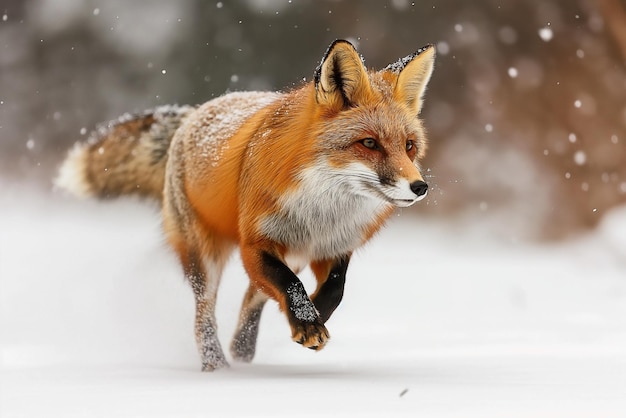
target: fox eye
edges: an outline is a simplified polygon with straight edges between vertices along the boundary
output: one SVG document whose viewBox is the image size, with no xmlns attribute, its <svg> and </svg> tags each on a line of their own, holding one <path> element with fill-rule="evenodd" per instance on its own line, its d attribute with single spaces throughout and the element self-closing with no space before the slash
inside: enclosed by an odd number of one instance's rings
<svg viewBox="0 0 626 418">
<path fill-rule="evenodd" d="M 360 143 L 365 147 L 369 149 L 374 150 L 378 149 L 378 145 L 375 139 L 371 138 L 366 138 L 360 141 Z"/>
<path fill-rule="evenodd" d="M 408 152 L 414 149 L 414 141 L 410 140 L 406 142 L 406 151 Z"/>
</svg>

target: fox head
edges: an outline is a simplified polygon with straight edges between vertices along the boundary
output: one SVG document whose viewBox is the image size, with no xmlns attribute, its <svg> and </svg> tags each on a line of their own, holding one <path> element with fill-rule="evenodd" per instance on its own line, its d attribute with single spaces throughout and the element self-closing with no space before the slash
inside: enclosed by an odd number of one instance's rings
<svg viewBox="0 0 626 418">
<path fill-rule="evenodd" d="M 424 155 L 426 148 L 426 139 L 424 129 L 418 117 L 426 87 L 433 71 L 435 51 L 431 44 L 379 71 L 367 71 L 362 59 L 350 42 L 338 40 L 331 44 L 316 71 L 314 83 L 318 125 L 314 126 L 321 152 L 327 151 L 326 162 L 341 173 L 357 193 L 376 198 L 400 207 L 409 206 L 425 197 L 429 188 L 420 173 L 418 162 Z"/>
</svg>

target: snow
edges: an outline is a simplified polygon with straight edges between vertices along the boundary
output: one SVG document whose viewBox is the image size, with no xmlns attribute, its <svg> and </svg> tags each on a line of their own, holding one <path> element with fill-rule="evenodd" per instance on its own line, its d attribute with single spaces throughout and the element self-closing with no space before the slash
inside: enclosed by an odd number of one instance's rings
<svg viewBox="0 0 626 418">
<path fill-rule="evenodd" d="M 538 30 L 538 34 L 541 39 L 546 42 L 547 42 L 551 41 L 553 37 L 553 33 L 552 29 L 548 26 L 541 28 Z"/>
<path fill-rule="evenodd" d="M 440 55 L 444 56 L 449 54 L 450 50 L 450 45 L 445 41 L 439 41 L 436 45 L 436 50 L 438 55 Z"/>
<path fill-rule="evenodd" d="M 300 284 L 294 283 L 287 289 L 287 293 L 290 303 L 290 309 L 298 320 L 310 323 L 315 322 L 319 315 L 311 300 L 301 293 L 302 286 Z"/>
<path fill-rule="evenodd" d="M 350 262 L 344 300 L 327 324 L 332 340 L 318 353 L 291 342 L 289 326 L 274 304 L 269 302 L 262 319 L 256 357 L 250 365 L 231 362 L 232 368 L 210 374 L 201 372 L 193 334 L 193 296 L 174 257 L 162 240 L 157 207 L 131 200 L 106 202 L 82 201 L 0 182 L 0 417 L 86 417 L 302 416 L 543 417 L 626 417 L 626 207 L 611 212 L 595 233 L 567 243 L 548 245 L 509 243 L 491 237 L 481 227 L 415 217 L 420 207 L 408 208 Z M 239 306 L 248 282 L 236 256 L 226 269 L 216 310 L 222 344 L 226 349 L 236 326 Z M 306 271 L 304 284 L 310 292 L 314 282 Z"/>
<path fill-rule="evenodd" d="M 578 165 L 580 166 L 585 164 L 587 160 L 587 157 L 585 152 L 581 150 L 579 150 L 575 152 L 574 157 L 574 162 Z"/>
</svg>

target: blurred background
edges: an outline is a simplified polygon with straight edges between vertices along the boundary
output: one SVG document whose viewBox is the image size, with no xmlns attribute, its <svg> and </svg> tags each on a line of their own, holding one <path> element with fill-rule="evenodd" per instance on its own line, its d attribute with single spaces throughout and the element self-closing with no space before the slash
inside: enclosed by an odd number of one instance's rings
<svg viewBox="0 0 626 418">
<path fill-rule="evenodd" d="M 164 104 L 198 104 L 229 91 L 257 89 L 286 90 L 309 79 L 330 41 L 346 37 L 356 45 L 370 67 L 381 68 L 431 42 L 437 46 L 437 61 L 422 115 L 429 132 L 430 150 L 423 166 L 432 189 L 426 202 L 404 212 L 403 216 L 431 216 L 483 227 L 514 241 L 570 238 L 597 225 L 613 208 L 626 202 L 626 0 L 526 0 L 522 1 L 396 0 L 387 1 L 253 0 L 242 1 L 166 0 L 2 0 L 0 7 L 0 189 L 12 185 L 34 185 L 48 192 L 59 164 L 73 143 L 85 138 L 98 123 Z"/>
</svg>

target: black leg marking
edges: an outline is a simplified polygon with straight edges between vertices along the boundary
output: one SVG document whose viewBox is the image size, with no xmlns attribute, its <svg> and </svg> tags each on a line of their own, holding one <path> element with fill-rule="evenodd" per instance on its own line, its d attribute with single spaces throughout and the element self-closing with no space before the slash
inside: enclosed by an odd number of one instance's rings
<svg viewBox="0 0 626 418">
<path fill-rule="evenodd" d="M 344 256 L 337 260 L 330 271 L 327 279 L 322 285 L 316 294 L 313 302 L 319 313 L 320 319 L 324 323 L 328 320 L 341 301 L 343 297 L 345 282 L 345 278 L 350 258 L 349 256 Z"/>
<path fill-rule="evenodd" d="M 272 283 L 281 293 L 285 295 L 289 311 L 287 314 L 299 322 L 314 322 L 318 317 L 315 307 L 309 298 L 300 280 L 282 261 L 268 253 L 263 253 L 262 257 L 264 274 L 272 281 Z"/>
<path fill-rule="evenodd" d="M 270 281 L 274 288 L 282 294 L 286 303 L 286 308 L 285 313 L 289 321 L 292 331 L 292 339 L 306 347 L 318 350 L 324 347 L 329 337 L 328 331 L 320 320 L 315 306 L 311 301 L 306 292 L 302 283 L 294 273 L 280 260 L 271 254 L 263 252 L 261 258 L 263 265 L 263 272 L 266 278 Z"/>
</svg>

